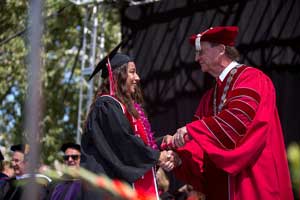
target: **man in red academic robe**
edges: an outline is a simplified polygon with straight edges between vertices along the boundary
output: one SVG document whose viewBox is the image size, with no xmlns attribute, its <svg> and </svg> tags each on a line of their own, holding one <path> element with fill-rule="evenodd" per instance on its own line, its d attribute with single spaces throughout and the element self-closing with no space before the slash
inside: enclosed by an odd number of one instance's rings
<svg viewBox="0 0 300 200">
<path fill-rule="evenodd" d="M 286 200 L 293 199 L 292 190 L 281 126 L 276 106 L 275 93 L 272 81 L 262 72 L 255 68 L 237 63 L 238 53 L 234 46 L 234 42 L 238 32 L 238 28 L 233 26 L 211 28 L 199 34 L 191 36 L 190 41 L 196 50 L 195 60 L 200 64 L 203 72 L 207 72 L 217 79 L 216 85 L 203 96 L 196 112 L 194 121 L 181 128 L 172 136 L 165 136 L 163 145 L 171 145 L 176 149 L 171 160 L 176 160 L 174 171 L 178 178 L 192 185 L 198 190 L 206 194 L 206 200 L 221 200 L 225 199 L 236 200 Z"/>
</svg>

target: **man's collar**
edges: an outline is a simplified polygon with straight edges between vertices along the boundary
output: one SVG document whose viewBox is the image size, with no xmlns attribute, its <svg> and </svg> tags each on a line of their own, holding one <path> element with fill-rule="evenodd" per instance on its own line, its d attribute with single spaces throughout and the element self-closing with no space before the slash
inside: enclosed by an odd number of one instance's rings
<svg viewBox="0 0 300 200">
<path fill-rule="evenodd" d="M 223 81 L 227 75 L 231 70 L 232 69 L 238 65 L 240 64 L 235 61 L 232 61 L 222 72 L 219 76 L 218 78 L 223 82 Z"/>
</svg>

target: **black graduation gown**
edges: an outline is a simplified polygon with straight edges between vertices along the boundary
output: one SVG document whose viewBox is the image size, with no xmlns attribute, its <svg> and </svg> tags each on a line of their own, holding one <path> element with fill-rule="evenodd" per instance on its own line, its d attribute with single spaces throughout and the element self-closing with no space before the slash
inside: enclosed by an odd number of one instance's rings
<svg viewBox="0 0 300 200">
<path fill-rule="evenodd" d="M 96 99 L 95 104 L 87 119 L 87 126 L 81 140 L 82 152 L 83 153 L 82 166 L 96 173 L 103 173 L 112 179 L 117 179 L 132 183 L 146 173 L 149 169 L 155 165 L 159 158 L 159 151 L 145 145 L 143 141 L 139 137 L 135 136 L 130 124 L 127 118 L 123 112 L 122 107 L 119 102 L 109 96 L 101 96 Z"/>
</svg>

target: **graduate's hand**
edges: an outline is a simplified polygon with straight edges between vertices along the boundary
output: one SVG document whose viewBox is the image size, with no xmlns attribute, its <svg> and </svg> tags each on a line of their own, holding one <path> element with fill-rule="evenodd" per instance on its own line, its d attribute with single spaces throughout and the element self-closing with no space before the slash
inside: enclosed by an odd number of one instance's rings
<svg viewBox="0 0 300 200">
<path fill-rule="evenodd" d="M 174 151 L 168 151 L 170 155 L 172 158 L 172 160 L 174 164 L 174 168 L 180 166 L 182 163 L 182 161 L 178 154 Z"/>
<path fill-rule="evenodd" d="M 165 151 L 161 151 L 160 154 L 158 165 L 163 168 L 163 169 L 167 171 L 171 171 L 175 166 L 175 162 L 174 161 L 175 159 L 173 155 L 171 150 L 166 151 L 165 149 Z"/>
<path fill-rule="evenodd" d="M 163 160 L 160 163 L 159 161 L 159 166 L 165 170 L 166 171 L 170 171 L 174 169 L 176 167 L 180 166 L 182 162 L 178 154 L 175 152 L 171 150 L 167 150 L 169 151 L 162 151 L 161 154 L 163 157 L 166 152 L 166 160 L 161 159 Z"/>
</svg>

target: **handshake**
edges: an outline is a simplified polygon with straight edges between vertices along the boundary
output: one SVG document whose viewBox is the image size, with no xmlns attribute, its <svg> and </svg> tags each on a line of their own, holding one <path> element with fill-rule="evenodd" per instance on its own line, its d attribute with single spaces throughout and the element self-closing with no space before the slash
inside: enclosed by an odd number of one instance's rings
<svg viewBox="0 0 300 200">
<path fill-rule="evenodd" d="M 170 171 L 174 169 L 176 167 L 180 166 L 182 162 L 178 154 L 171 150 L 164 150 L 160 152 L 160 156 L 159 158 L 158 165 L 166 171 Z"/>
<path fill-rule="evenodd" d="M 158 165 L 164 169 L 164 170 L 169 171 L 173 170 L 175 167 L 180 166 L 182 162 L 180 158 L 177 153 L 173 151 L 173 150 L 183 146 L 185 145 L 185 143 L 191 140 L 190 136 L 189 136 L 186 128 L 184 125 L 184 127 L 177 129 L 177 131 L 173 136 L 169 135 L 164 136 L 161 146 L 162 151 L 161 151 L 159 159 Z"/>
</svg>

